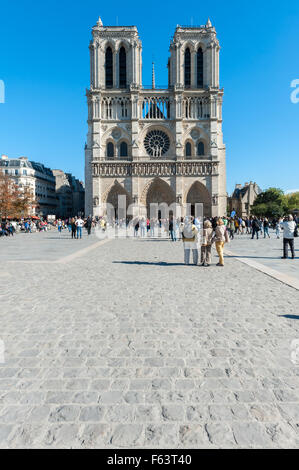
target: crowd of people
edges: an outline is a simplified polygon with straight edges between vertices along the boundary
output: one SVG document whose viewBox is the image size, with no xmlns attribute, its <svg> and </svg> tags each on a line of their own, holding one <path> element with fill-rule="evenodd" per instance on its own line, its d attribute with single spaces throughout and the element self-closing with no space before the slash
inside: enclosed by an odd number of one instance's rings
<svg viewBox="0 0 299 470">
<path fill-rule="evenodd" d="M 214 244 L 219 258 L 218 266 L 224 266 L 223 249 L 225 244 L 234 239 L 235 235 L 249 235 L 251 239 L 270 238 L 269 228 L 273 228 L 276 238 L 283 237 L 283 259 L 288 258 L 288 248 L 290 248 L 292 258 L 295 258 L 294 238 L 298 237 L 298 230 L 299 218 L 290 214 L 283 218 L 269 220 L 266 216 L 259 218 L 255 216 L 242 218 L 235 215 L 230 217 L 198 218 L 191 216 L 183 218 L 176 218 L 172 216 L 168 218 L 148 218 L 144 217 L 131 219 L 119 219 L 115 218 L 108 221 L 105 217 L 91 217 L 83 218 L 79 216 L 63 219 L 59 218 L 51 222 L 39 219 L 29 219 L 18 221 L 8 220 L 0 222 L 0 236 L 12 236 L 19 231 L 27 233 L 46 231 L 55 227 L 59 233 L 67 229 L 72 239 L 82 239 L 83 228 L 85 228 L 88 236 L 90 235 L 93 227 L 103 232 L 110 228 L 118 231 L 123 229 L 127 231 L 132 229 L 134 238 L 156 237 L 168 237 L 173 243 L 182 239 L 184 246 L 184 264 L 190 264 L 190 256 L 192 251 L 193 264 L 198 264 L 200 254 L 200 265 L 210 267 L 212 248 Z"/>
<path fill-rule="evenodd" d="M 31 233 L 35 232 L 46 231 L 50 228 L 50 224 L 46 221 L 38 220 L 29 218 L 24 220 L 5 220 L 0 223 L 0 236 L 13 236 L 17 232 Z"/>
</svg>

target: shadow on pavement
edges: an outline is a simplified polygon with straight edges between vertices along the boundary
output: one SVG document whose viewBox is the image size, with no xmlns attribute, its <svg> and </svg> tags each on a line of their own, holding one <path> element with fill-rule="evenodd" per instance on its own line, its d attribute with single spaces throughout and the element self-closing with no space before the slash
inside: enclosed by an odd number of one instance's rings
<svg viewBox="0 0 299 470">
<path fill-rule="evenodd" d="M 290 315 L 286 314 L 288 315 L 279 315 L 280 317 L 284 317 L 290 319 L 294 319 L 295 321 L 295 319 L 299 320 L 299 315 Z"/>
<path fill-rule="evenodd" d="M 113 263 L 119 264 L 138 265 L 147 265 L 166 266 L 185 266 L 185 264 L 183 263 L 175 263 L 159 262 L 155 262 L 137 261 L 113 261 Z M 191 267 L 191 264 L 190 265 Z"/>
</svg>

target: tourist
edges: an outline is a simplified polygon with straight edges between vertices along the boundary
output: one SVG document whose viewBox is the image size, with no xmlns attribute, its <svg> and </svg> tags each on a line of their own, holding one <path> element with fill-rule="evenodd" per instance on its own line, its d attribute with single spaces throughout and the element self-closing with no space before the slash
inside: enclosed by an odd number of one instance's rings
<svg viewBox="0 0 299 470">
<path fill-rule="evenodd" d="M 71 229 L 72 239 L 76 239 L 76 231 L 77 227 L 76 226 L 76 222 L 75 218 L 72 218 L 70 221 Z"/>
<path fill-rule="evenodd" d="M 82 229 L 84 226 L 84 220 L 80 217 L 76 220 L 77 234 L 77 239 L 82 239 Z"/>
<path fill-rule="evenodd" d="M 62 223 L 61 219 L 58 219 L 57 225 L 58 229 L 58 232 L 61 233 L 62 231 Z"/>
<path fill-rule="evenodd" d="M 213 237 L 212 242 L 215 242 L 216 248 L 217 253 L 219 257 L 219 261 L 216 266 L 224 266 L 224 263 L 223 250 L 225 242 L 228 242 L 228 234 L 224 225 L 223 221 L 220 217 L 217 222 L 217 227 L 216 225 L 215 233 Z"/>
<path fill-rule="evenodd" d="M 139 225 L 139 221 L 138 218 L 135 222 L 134 227 L 134 237 L 138 237 Z"/>
<path fill-rule="evenodd" d="M 70 234 L 72 230 L 72 221 L 71 223 L 72 219 L 70 217 L 68 220 L 67 226 L 68 224 L 68 229 Z"/>
<path fill-rule="evenodd" d="M 102 232 L 105 232 L 106 230 L 107 225 L 105 219 L 102 217 L 100 221 L 100 225 Z"/>
<path fill-rule="evenodd" d="M 228 223 L 228 228 L 231 240 L 232 239 L 234 239 L 235 227 L 235 223 L 233 218 L 231 218 Z"/>
<path fill-rule="evenodd" d="M 251 239 L 253 239 L 255 234 L 256 234 L 256 238 L 258 239 L 259 238 L 258 233 L 260 229 L 259 223 L 256 217 L 254 217 L 252 221 L 251 228 L 252 226 L 252 235 Z"/>
<path fill-rule="evenodd" d="M 268 238 L 270 238 L 269 231 L 269 222 L 267 218 L 265 218 L 263 222 L 264 236 L 265 239 L 267 234 Z"/>
<path fill-rule="evenodd" d="M 176 241 L 176 235 L 175 226 L 175 222 L 173 218 L 174 217 L 170 217 L 169 224 L 169 233 L 172 241 Z"/>
<path fill-rule="evenodd" d="M 88 216 L 86 223 L 86 227 L 88 235 L 92 234 L 91 233 L 92 224 L 92 220 L 90 216 Z"/>
<path fill-rule="evenodd" d="M 283 230 L 283 254 L 282 259 L 286 259 L 288 256 L 288 246 L 290 247 L 292 258 L 293 260 L 295 258 L 294 241 L 294 236 L 296 228 L 296 224 L 293 219 L 293 217 L 290 213 L 285 219 L 285 220 L 280 223 L 281 227 Z"/>
<path fill-rule="evenodd" d="M 206 220 L 204 223 L 203 235 L 201 249 L 201 265 L 204 266 L 210 266 L 211 262 L 211 249 L 213 233 L 212 225 L 210 221 Z"/>
<path fill-rule="evenodd" d="M 197 266 L 198 260 L 198 244 L 197 237 L 198 231 L 196 227 L 193 222 L 193 216 L 185 219 L 184 227 L 182 233 L 182 238 L 184 246 L 184 261 L 185 265 L 189 265 L 190 257 L 190 250 L 192 250 L 193 260 L 193 264 Z"/>
</svg>

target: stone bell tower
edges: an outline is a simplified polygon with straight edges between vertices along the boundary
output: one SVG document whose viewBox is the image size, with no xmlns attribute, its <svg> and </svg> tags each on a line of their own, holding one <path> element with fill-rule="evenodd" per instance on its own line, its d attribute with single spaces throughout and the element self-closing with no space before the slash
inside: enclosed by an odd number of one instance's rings
<svg viewBox="0 0 299 470">
<path fill-rule="evenodd" d="M 147 216 L 150 204 L 178 204 L 183 216 L 187 204 L 191 205 L 191 213 L 197 203 L 203 203 L 205 216 L 217 216 L 226 214 L 225 149 L 222 134 L 222 105 L 223 91 L 219 85 L 219 43 L 210 19 L 204 26 L 177 26 L 170 45 L 170 56 L 168 60 L 168 86 L 156 86 L 153 68 L 152 84 L 146 85 L 142 84 L 142 47 L 136 26 L 104 26 L 100 18 L 92 30 L 92 39 L 90 43 L 90 88 L 87 92 L 88 110 L 88 132 L 85 150 L 86 215 L 106 215 L 107 202 L 115 208 L 115 217 L 120 217 L 118 207 L 118 195 L 126 196 L 127 206 L 134 205 L 134 215 Z"/>
</svg>

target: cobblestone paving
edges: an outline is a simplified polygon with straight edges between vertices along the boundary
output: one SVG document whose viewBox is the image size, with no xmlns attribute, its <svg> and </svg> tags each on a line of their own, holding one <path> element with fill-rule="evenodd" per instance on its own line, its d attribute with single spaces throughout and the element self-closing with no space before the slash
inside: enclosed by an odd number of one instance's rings
<svg viewBox="0 0 299 470">
<path fill-rule="evenodd" d="M 227 246 L 227 250 L 232 250 L 235 254 L 241 257 L 253 260 L 265 266 L 278 271 L 282 273 L 293 277 L 299 279 L 299 239 L 294 239 L 295 249 L 295 259 L 292 261 L 290 251 L 288 249 L 289 259 L 285 260 L 280 259 L 283 254 L 283 234 L 280 235 L 280 239 L 277 238 L 275 231 L 270 229 L 270 234 L 271 238 L 264 238 L 263 234 L 260 232 L 259 240 L 256 239 L 252 240 L 250 235 L 242 234 L 244 235 L 236 235 L 234 240 Z"/>
<path fill-rule="evenodd" d="M 291 361 L 291 341 L 299 337 L 299 292 L 231 258 L 227 258 L 225 268 L 212 267 L 206 268 L 182 265 L 182 244 L 165 241 L 129 240 L 114 240 L 66 264 L 2 263 L 1 271 L 0 320 L 0 337 L 5 343 L 5 362 L 0 365 L 0 447 L 11 448 L 104 448 L 113 447 L 184 448 L 299 447 L 299 365 Z M 36 239 L 36 251 L 43 250 L 43 244 Z M 56 244 L 66 241 L 52 240 Z"/>
</svg>

